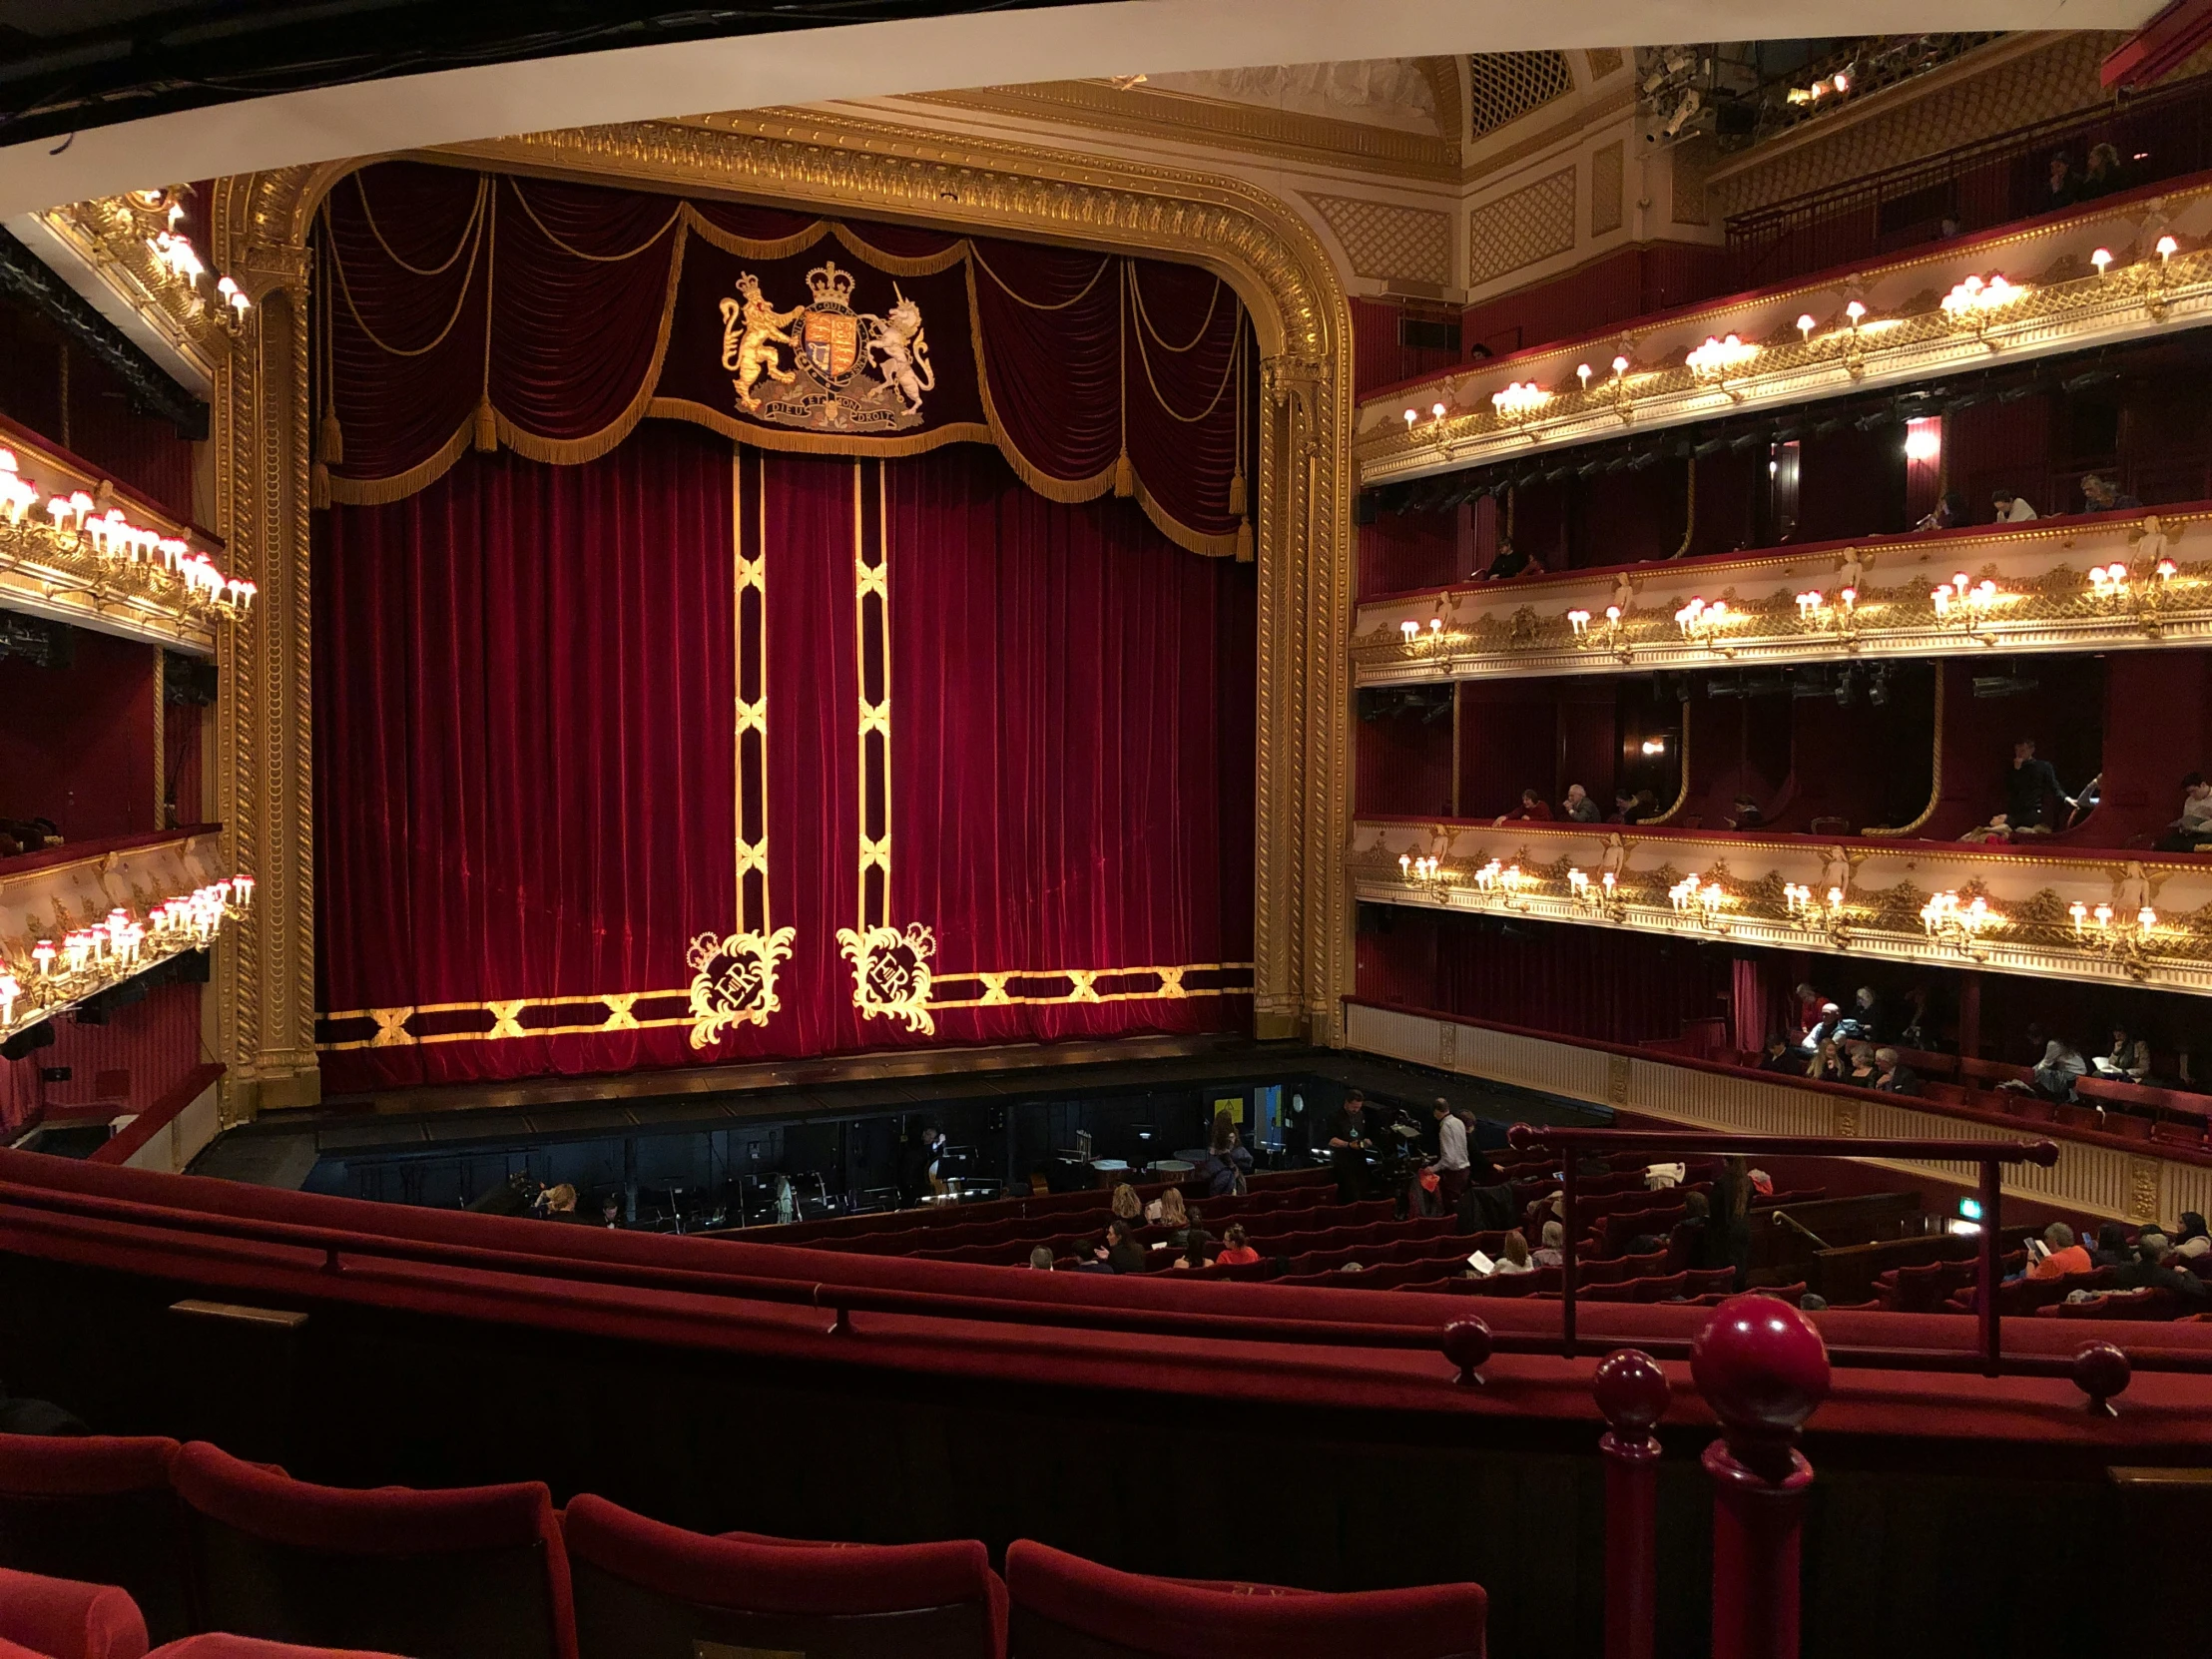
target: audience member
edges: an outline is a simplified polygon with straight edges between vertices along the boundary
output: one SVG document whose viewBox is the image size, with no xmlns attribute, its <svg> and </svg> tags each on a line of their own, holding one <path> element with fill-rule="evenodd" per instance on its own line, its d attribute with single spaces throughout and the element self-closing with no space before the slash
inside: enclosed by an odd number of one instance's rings
<svg viewBox="0 0 2212 1659">
<path fill-rule="evenodd" d="M 2208 1233 L 2205 1217 L 2196 1211 L 2183 1212 L 2180 1218 L 2180 1230 L 2173 1240 L 2173 1250 L 2176 1255 L 2186 1259 L 2200 1259 L 2212 1254 L 2212 1233 Z"/>
<path fill-rule="evenodd" d="M 1841 1019 L 1839 1029 L 1842 1034 L 1872 1041 L 1883 1035 L 1885 1022 L 1877 992 L 1873 987 L 1863 985 L 1856 990 L 1852 1009 Z"/>
<path fill-rule="evenodd" d="M 1874 1087 L 1880 1071 L 1875 1045 L 1862 1039 L 1844 1038 L 1841 1045 L 1844 1055 L 1845 1075 L 1843 1080 L 1856 1086 L 1870 1088 Z"/>
<path fill-rule="evenodd" d="M 1194 1224 L 1188 1229 L 1183 1241 L 1180 1253 L 1170 1265 L 1170 1271 L 1200 1269 L 1209 1265 L 1207 1250 L 1211 1237 L 1201 1228 Z"/>
<path fill-rule="evenodd" d="M 1921 1078 L 1912 1068 L 1904 1063 L 1897 1048 L 1885 1046 L 1876 1050 L 1877 1074 L 1871 1086 L 1878 1090 L 1909 1096 L 1918 1096 L 1923 1093 Z"/>
<path fill-rule="evenodd" d="M 1519 1275 L 1536 1271 L 1524 1234 L 1516 1229 L 1506 1233 L 1500 1248 L 1500 1254 L 1492 1271 L 1493 1276 Z"/>
<path fill-rule="evenodd" d="M 1208 1181 L 1208 1196 L 1214 1198 L 1233 1196 L 1243 1191 L 1255 1163 L 1251 1152 L 1242 1146 L 1239 1128 L 1225 1109 L 1215 1115 L 1211 1132 L 1209 1156 L 1199 1166 L 1196 1173 Z"/>
<path fill-rule="evenodd" d="M 1943 492 L 1933 509 L 1915 524 L 1916 531 L 1928 531 L 1962 526 L 1970 520 L 1965 497 L 1955 489 Z"/>
<path fill-rule="evenodd" d="M 1133 1185 L 1124 1179 L 1116 1185 L 1111 1201 L 1111 1209 L 1115 1218 L 1128 1223 L 1137 1223 L 1143 1218 L 1144 1205 Z"/>
<path fill-rule="evenodd" d="M 1172 1248 L 1181 1249 L 1186 1248 L 1192 1235 L 1204 1236 L 1202 1226 L 1202 1211 L 1195 1205 L 1190 1207 L 1182 1222 L 1170 1232 L 1166 1242 Z"/>
<path fill-rule="evenodd" d="M 1188 1225 L 1185 1203 L 1179 1188 L 1171 1186 L 1146 1207 L 1145 1217 L 1148 1223 L 1163 1226 L 1171 1230 L 1180 1229 Z"/>
<path fill-rule="evenodd" d="M 2000 812 L 1992 815 L 1987 822 L 1965 831 L 1959 838 L 1961 842 L 1978 843 L 2004 843 L 2012 840 L 2012 829 L 2006 814 Z"/>
<path fill-rule="evenodd" d="M 2077 199 L 2077 182 L 2070 156 L 2063 152 L 2053 154 L 2048 164 L 2047 189 L 2042 211 L 2054 211 L 2070 207 Z"/>
<path fill-rule="evenodd" d="M 1145 1249 L 1134 1238 L 1132 1225 L 1118 1216 L 1108 1224 L 1106 1260 L 1115 1273 L 1130 1273 L 1143 1271 L 1147 1257 Z"/>
<path fill-rule="evenodd" d="M 2090 1063 L 2097 1075 L 2105 1078 L 2141 1083 L 2149 1074 L 2151 1067 L 2148 1041 L 2138 1037 L 2132 1039 L 2124 1028 L 2115 1026 L 2112 1033 L 2112 1046 L 2108 1053 L 2095 1056 Z"/>
<path fill-rule="evenodd" d="M 2128 1242 L 2124 1230 L 2119 1223 L 2107 1221 L 2100 1226 L 2095 1247 L 2090 1252 L 2093 1265 L 2097 1268 L 2118 1267 L 2132 1262 L 2136 1255 Z"/>
<path fill-rule="evenodd" d="M 1055 1259 L 1050 1246 L 1040 1244 L 1032 1249 L 1029 1256 L 1028 1267 L 1034 1271 L 1054 1271 Z"/>
<path fill-rule="evenodd" d="M 608 1229 L 620 1229 L 622 1225 L 620 1201 L 611 1193 L 603 1201 L 601 1208 L 602 1226 Z"/>
<path fill-rule="evenodd" d="M 2107 141 L 2092 146 L 2088 154 L 2086 165 L 2075 187 L 2075 201 L 2086 201 L 2112 194 L 2127 187 L 2126 170 L 2116 147 Z"/>
<path fill-rule="evenodd" d="M 2088 473 L 2081 478 L 2080 485 L 2084 502 L 2082 511 L 2092 513 L 2119 510 L 2139 510 L 2143 504 L 2136 496 L 2121 491 L 2114 480 L 2100 473 Z"/>
<path fill-rule="evenodd" d="M 1996 523 L 2014 523 L 2032 521 L 2039 515 L 2027 500 L 2008 488 L 1998 488 L 1992 495 Z"/>
<path fill-rule="evenodd" d="M 1589 797 L 1582 785 L 1577 783 L 1568 785 L 1562 801 L 1562 816 L 1567 822 L 1582 823 L 1596 823 L 1601 821 L 1602 813 L 1597 803 Z"/>
<path fill-rule="evenodd" d="M 1246 1232 L 1241 1225 L 1233 1224 L 1228 1228 L 1225 1238 L 1225 1246 L 1219 1253 L 1216 1259 L 1218 1265 L 1249 1265 L 1260 1261 L 1260 1252 L 1249 1244 Z"/>
<path fill-rule="evenodd" d="M 1471 1177 L 1467 1126 L 1441 1096 L 1435 1100 L 1433 1113 L 1438 1125 L 1439 1153 L 1432 1166 L 1437 1176 L 1437 1198 L 1442 1209 L 1447 1212 L 1455 1211 L 1459 1199 L 1469 1186 Z"/>
<path fill-rule="evenodd" d="M 2075 1099 L 2075 1083 L 2087 1070 L 2087 1064 L 2076 1048 L 2063 1038 L 2053 1037 L 2046 1042 L 2042 1057 L 2033 1070 L 2035 1089 L 2050 1099 L 2059 1102 L 2069 1102 Z"/>
<path fill-rule="evenodd" d="M 543 1219 L 572 1223 L 582 1220 L 578 1212 L 578 1194 L 573 1184 L 563 1183 L 546 1188 L 539 1196 L 538 1203 Z"/>
<path fill-rule="evenodd" d="M 1793 1051 L 1792 1045 L 1784 1037 L 1777 1035 L 1769 1038 L 1758 1067 L 1762 1071 L 1804 1074 L 1804 1058 Z"/>
<path fill-rule="evenodd" d="M 1498 539 L 1498 545 L 1490 563 L 1481 574 L 1484 580 L 1497 580 L 1544 573 L 1544 566 L 1536 555 L 1519 550 L 1510 538 L 1501 534 Z"/>
<path fill-rule="evenodd" d="M 1563 1265 L 1564 1226 L 1561 1222 L 1554 1220 L 1543 1223 L 1541 1235 L 1541 1247 L 1530 1254 L 1530 1260 L 1535 1267 L 1558 1267 Z"/>
<path fill-rule="evenodd" d="M 2170 1242 L 2164 1234 L 2147 1231 L 2139 1237 L 2137 1261 L 2116 1268 L 2112 1275 L 2115 1286 L 2122 1290 L 2153 1288 L 2166 1290 L 2192 1304 L 2200 1304 L 2212 1298 L 2212 1289 L 2192 1271 L 2176 1266 Z"/>
<path fill-rule="evenodd" d="M 2043 1239 L 2047 1252 L 2026 1268 L 2026 1279 L 2044 1281 L 2093 1271 L 2094 1265 L 2087 1250 L 2077 1244 L 2071 1228 L 2063 1222 L 2053 1222 L 2045 1230 Z"/>
<path fill-rule="evenodd" d="M 1806 1293 L 1799 1298 L 1798 1306 L 1802 1312 L 1812 1312 L 1827 1311 L 1829 1304 L 1826 1299 L 1816 1293 Z"/>
<path fill-rule="evenodd" d="M 1822 1037 L 1803 1073 L 1810 1079 L 1837 1082 L 1849 1081 L 1849 1063 L 1838 1039 L 1831 1037 Z"/>
<path fill-rule="evenodd" d="M 1705 1242 L 1708 1268 L 1732 1266 L 1736 1269 L 1736 1287 L 1741 1290 L 1748 1269 L 1751 1246 L 1749 1213 L 1756 1188 L 1746 1159 L 1738 1153 L 1726 1157 L 1722 1174 L 1714 1186 L 1706 1228 Z"/>
<path fill-rule="evenodd" d="M 1356 1202 L 1365 1196 L 1367 1181 L 1367 1153 L 1370 1147 L 1364 1111 L 1365 1099 L 1359 1090 L 1349 1092 L 1328 1142 L 1336 1177 L 1338 1203 Z"/>
<path fill-rule="evenodd" d="M 1904 1022 L 1896 1036 L 1905 1046 L 1926 1051 L 1932 1047 L 1930 1039 L 1935 1029 L 1931 1016 L 1931 1007 L 1934 995 L 1932 987 L 1925 981 L 1916 981 L 1908 990 L 1905 997 L 1906 1007 Z"/>
<path fill-rule="evenodd" d="M 2006 817 L 2015 837 L 2020 833 L 2045 830 L 2051 823 L 2046 804 L 2053 796 L 2070 811 L 2077 803 L 2066 795 L 2051 765 L 2037 757 L 2035 739 L 2026 736 L 2014 743 L 2011 764 L 2004 770 L 2002 781 L 2006 804 Z"/>
<path fill-rule="evenodd" d="M 1798 1045 L 1801 1052 L 1807 1054 L 1817 1053 L 1824 1042 L 1832 1042 L 1841 1036 L 1841 1010 L 1836 1003 L 1824 1001 L 1820 1006 L 1818 1017 Z"/>
<path fill-rule="evenodd" d="M 1116 1271 L 1110 1262 L 1110 1249 L 1106 1240 L 1094 1238 L 1078 1248 L 1070 1271 L 1095 1274 L 1110 1274 Z"/>
<path fill-rule="evenodd" d="M 1502 825 L 1508 822 L 1552 822 L 1552 815 L 1549 805 L 1543 801 L 1534 789 L 1525 789 L 1521 792 L 1519 808 L 1498 816 L 1493 822 L 1493 827 Z"/>
<path fill-rule="evenodd" d="M 1607 822 L 1624 825 L 1634 825 L 1645 822 L 1656 814 L 1656 801 L 1649 789 L 1632 792 L 1616 791 L 1616 809 Z"/>
<path fill-rule="evenodd" d="M 2212 841 L 2212 786 L 2201 772 L 2191 771 L 2181 782 L 2183 798 L 2177 819 L 2168 826 L 2168 833 L 2156 843 L 2155 850 L 2193 852 L 2200 842 Z"/>
<path fill-rule="evenodd" d="M 1739 830 L 1751 830 L 1763 827 L 1765 822 L 1763 813 L 1755 800 L 1747 795 L 1737 795 L 1732 804 L 1733 811 L 1726 821 L 1728 829 Z"/>
</svg>

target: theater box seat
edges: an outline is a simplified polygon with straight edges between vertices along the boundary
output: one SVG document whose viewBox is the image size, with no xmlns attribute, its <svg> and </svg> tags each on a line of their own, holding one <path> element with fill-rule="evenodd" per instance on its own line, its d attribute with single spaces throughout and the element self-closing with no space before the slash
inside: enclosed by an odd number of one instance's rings
<svg viewBox="0 0 2212 1659">
<path fill-rule="evenodd" d="M 1473 1583 L 1335 1595 L 1248 1584 L 1197 1583 L 1118 1572 L 1027 1540 L 1017 1540 L 1007 1552 L 1007 1581 L 1011 1599 L 1009 1659 L 1480 1659 L 1484 1652 L 1486 1593 Z"/>
<path fill-rule="evenodd" d="M 710 1537 L 648 1519 L 600 1498 L 584 1494 L 571 1502 L 562 1518 L 574 1581 L 580 1659 L 694 1659 L 707 1643 L 743 1653 L 804 1653 L 808 1659 L 1001 1659 L 1005 1652 L 1006 1592 L 979 1541 L 883 1546 L 813 1543 L 736 1533 Z"/>
<path fill-rule="evenodd" d="M 175 1488 L 187 1511 L 188 1540 L 202 1624 L 217 1630 L 309 1646 L 377 1650 L 420 1659 L 575 1659 L 567 1562 L 547 1487 L 537 1482 L 448 1490 L 346 1489 L 299 1482 L 197 1442 L 185 1446 L 171 1466 Z"/>
<path fill-rule="evenodd" d="M 0 1644 L 13 1645 L 48 1659 L 143 1659 L 149 1644 L 144 1618 L 130 1596 L 116 1586 L 0 1569 Z"/>
<path fill-rule="evenodd" d="M 169 1464 L 180 1448 L 174 1439 L 145 1437 L 0 1434 L 0 1566 L 59 1578 L 121 1586 L 143 1615 L 151 1642 L 171 1641 L 190 1632 L 179 1509 L 170 1485 Z"/>
</svg>

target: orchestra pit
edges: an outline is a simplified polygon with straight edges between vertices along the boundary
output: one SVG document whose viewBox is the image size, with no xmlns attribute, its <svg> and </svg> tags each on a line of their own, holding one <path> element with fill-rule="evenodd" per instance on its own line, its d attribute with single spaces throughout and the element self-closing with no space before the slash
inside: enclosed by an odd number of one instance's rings
<svg viewBox="0 0 2212 1659">
<path fill-rule="evenodd" d="M 2212 0 L 1970 0 L 1924 20 L 1878 4 L 1516 7 L 1489 0 L 862 0 L 767 6 L 6 0 L 0 7 L 0 1659 L 1831 1659 L 2212 1652 L 2212 1603 L 2188 1561 L 2212 1514 Z"/>
</svg>

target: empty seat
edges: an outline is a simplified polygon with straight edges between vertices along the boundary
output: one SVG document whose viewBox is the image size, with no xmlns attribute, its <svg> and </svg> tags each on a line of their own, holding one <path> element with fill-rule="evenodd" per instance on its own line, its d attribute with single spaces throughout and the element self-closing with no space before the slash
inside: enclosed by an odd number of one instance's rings
<svg viewBox="0 0 2212 1659">
<path fill-rule="evenodd" d="M 11 1645 L 47 1659 L 143 1659 L 149 1646 L 147 1629 L 138 1607 L 127 1593 L 113 1585 L 0 1569 L 0 1646 Z"/>
<path fill-rule="evenodd" d="M 1484 1651 L 1486 1593 L 1473 1583 L 1344 1594 L 1322 1594 L 1262 1585 L 1190 1582 L 1123 1573 L 1020 1539 L 1007 1552 L 1007 1580 L 1011 1601 L 1010 1659 L 1479 1659 Z"/>
<path fill-rule="evenodd" d="M 349 1489 L 310 1484 L 231 1457 L 210 1444 L 184 1446 L 172 1464 L 172 1480 L 184 1506 L 201 1623 L 223 1630 L 302 1645 L 387 1651 L 417 1659 L 575 1659 L 568 1569 L 548 1489 L 537 1482 L 447 1490 Z"/>
<path fill-rule="evenodd" d="M 141 1611 L 152 1642 L 172 1640 L 191 1632 L 178 1506 L 170 1485 L 169 1466 L 180 1446 L 167 1437 L 0 1435 L 0 1568 L 122 1587 Z"/>
<path fill-rule="evenodd" d="M 598 1497 L 582 1494 L 568 1505 L 562 1520 L 571 1559 L 580 1659 L 692 1659 L 713 1644 L 743 1652 L 800 1653 L 816 1659 L 997 1659 L 1005 1653 L 1006 1591 L 978 1541 L 879 1546 L 811 1543 L 736 1533 L 710 1537 L 647 1519 Z"/>
</svg>

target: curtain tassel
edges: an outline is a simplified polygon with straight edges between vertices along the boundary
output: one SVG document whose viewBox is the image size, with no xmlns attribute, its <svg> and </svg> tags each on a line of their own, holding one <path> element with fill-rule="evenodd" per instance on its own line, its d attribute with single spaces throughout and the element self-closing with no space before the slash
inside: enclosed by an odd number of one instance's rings
<svg viewBox="0 0 2212 1659">
<path fill-rule="evenodd" d="M 1228 499 L 1228 515 L 1240 519 L 1246 518 L 1249 510 L 1245 475 L 1240 467 L 1231 480 Z"/>
<path fill-rule="evenodd" d="M 344 460 L 342 430 L 335 409 L 332 405 L 326 407 L 320 419 L 317 435 L 317 458 L 328 465 L 342 465 Z"/>
<path fill-rule="evenodd" d="M 1235 557 L 1238 562 L 1250 563 L 1256 559 L 1252 526 L 1249 517 L 1240 517 L 1236 533 L 1236 548 Z"/>
<path fill-rule="evenodd" d="M 1128 499 L 1134 495 L 1134 483 L 1132 463 L 1125 448 L 1116 459 L 1113 477 L 1113 493 L 1117 498 Z"/>
<path fill-rule="evenodd" d="M 487 395 L 479 403 L 475 411 L 473 437 L 473 446 L 477 451 L 487 453 L 496 451 L 498 447 L 497 423 L 495 413 Z"/>
<path fill-rule="evenodd" d="M 330 476 L 327 464 L 318 457 L 310 464 L 310 508 L 315 511 L 329 508 L 331 504 Z"/>
</svg>

